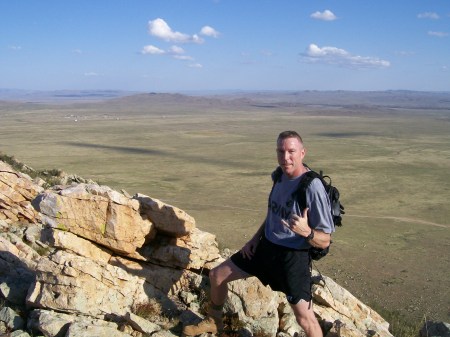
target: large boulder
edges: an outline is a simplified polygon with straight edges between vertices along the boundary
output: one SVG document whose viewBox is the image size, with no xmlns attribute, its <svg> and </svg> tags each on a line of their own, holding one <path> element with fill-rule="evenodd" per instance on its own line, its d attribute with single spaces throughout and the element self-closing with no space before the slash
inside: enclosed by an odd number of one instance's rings
<svg viewBox="0 0 450 337">
<path fill-rule="evenodd" d="M 155 225 L 158 231 L 169 236 L 178 237 L 185 236 L 191 233 L 192 230 L 196 227 L 195 223 L 195 219 L 184 211 L 174 206 L 165 203 L 158 199 L 137 193 L 133 198 L 139 201 L 141 205 L 141 212 L 147 216 Z"/>
<path fill-rule="evenodd" d="M 127 197 L 105 186 L 100 186 L 93 184 L 79 184 L 40 194 L 33 202 L 34 207 L 42 214 L 42 222 L 54 228 L 65 230 L 109 248 L 120 254 L 132 254 L 143 245 L 145 241 L 152 238 L 156 233 L 153 225 L 149 220 L 142 217 L 139 211 L 140 206 L 138 201 Z"/>
<path fill-rule="evenodd" d="M 87 258 L 65 252 L 60 250 L 51 255 L 46 259 L 41 259 L 36 267 L 36 280 L 29 292 L 27 298 L 27 305 L 34 308 L 45 308 L 63 312 L 87 315 L 98 318 L 105 318 L 106 314 L 124 316 L 137 303 L 145 302 L 154 291 L 145 283 L 144 279 L 128 274 L 122 269 L 111 265 L 93 261 Z"/>
<path fill-rule="evenodd" d="M 35 221 L 37 213 L 32 206 L 31 202 L 39 193 L 43 191 L 42 187 L 34 183 L 28 175 L 18 172 L 11 168 L 11 166 L 0 160 L 0 220 L 4 220 L 9 223 L 20 221 L 20 222 L 31 223 Z"/>
</svg>

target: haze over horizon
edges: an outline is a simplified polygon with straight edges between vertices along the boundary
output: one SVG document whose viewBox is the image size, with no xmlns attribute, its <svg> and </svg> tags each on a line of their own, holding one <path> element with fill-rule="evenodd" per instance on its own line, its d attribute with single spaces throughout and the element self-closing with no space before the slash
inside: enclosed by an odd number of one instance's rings
<svg viewBox="0 0 450 337">
<path fill-rule="evenodd" d="M 29 90 L 110 90 L 170 92 L 244 90 L 352 90 L 356 91 L 385 90 L 450 91 L 450 4 L 447 0 L 419 1 L 394 1 L 381 0 L 374 3 L 345 0 L 308 1 L 304 0 L 250 0 L 246 1 L 228 0 L 136 0 L 132 2 L 113 0 L 47 1 L 18 0 L 1 2 L 0 41 L 0 87 Z"/>
</svg>

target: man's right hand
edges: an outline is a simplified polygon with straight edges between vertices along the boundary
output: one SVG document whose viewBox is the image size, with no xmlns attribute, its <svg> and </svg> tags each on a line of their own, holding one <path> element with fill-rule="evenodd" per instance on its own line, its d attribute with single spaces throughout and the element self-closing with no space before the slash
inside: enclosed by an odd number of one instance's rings
<svg viewBox="0 0 450 337">
<path fill-rule="evenodd" d="M 244 246 L 240 251 L 243 257 L 246 258 L 251 259 L 253 256 L 256 250 L 256 248 L 259 243 L 260 239 L 257 237 L 256 238 L 254 237 L 244 245 Z"/>
</svg>

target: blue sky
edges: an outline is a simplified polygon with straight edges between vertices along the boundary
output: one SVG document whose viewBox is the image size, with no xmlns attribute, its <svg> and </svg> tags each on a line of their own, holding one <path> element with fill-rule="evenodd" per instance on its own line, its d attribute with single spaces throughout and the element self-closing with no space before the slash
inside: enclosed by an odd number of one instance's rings
<svg viewBox="0 0 450 337">
<path fill-rule="evenodd" d="M 36 90 L 97 89 L 169 92 L 216 90 L 406 90 L 450 91 L 450 0 L 444 0 L 231 0 L 0 0 L 0 88 Z"/>
</svg>

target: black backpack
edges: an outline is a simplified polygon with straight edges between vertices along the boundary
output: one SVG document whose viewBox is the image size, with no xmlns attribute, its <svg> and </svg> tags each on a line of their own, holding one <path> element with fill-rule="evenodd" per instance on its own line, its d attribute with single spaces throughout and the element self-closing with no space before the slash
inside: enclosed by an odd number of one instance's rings
<svg viewBox="0 0 450 337">
<path fill-rule="evenodd" d="M 306 190 L 314 179 L 319 179 L 322 183 L 330 201 L 330 209 L 335 227 L 336 226 L 342 226 L 342 215 L 345 214 L 343 205 L 341 203 L 339 198 L 340 194 L 337 188 L 332 185 L 331 177 L 326 175 L 324 176 L 322 171 L 319 173 L 311 170 L 304 173 L 304 175 L 300 181 L 299 186 L 293 194 L 295 200 L 296 199 L 302 211 L 306 208 Z M 329 251 L 329 246 L 323 249 L 314 247 L 309 248 L 310 255 L 313 260 L 318 260 L 327 255 Z M 272 174 L 272 179 L 275 185 L 281 179 L 282 171 L 281 167 L 278 167 Z M 310 169 L 305 163 L 304 166 Z"/>
</svg>

